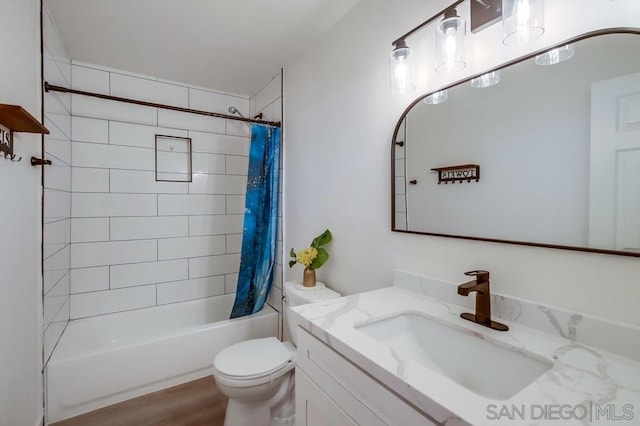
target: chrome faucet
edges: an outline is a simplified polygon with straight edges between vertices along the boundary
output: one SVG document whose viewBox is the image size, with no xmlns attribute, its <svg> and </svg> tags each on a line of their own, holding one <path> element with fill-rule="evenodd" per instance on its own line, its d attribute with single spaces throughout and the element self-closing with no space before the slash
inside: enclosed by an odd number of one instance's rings
<svg viewBox="0 0 640 426">
<path fill-rule="evenodd" d="M 479 324 L 499 331 L 507 331 L 509 326 L 491 320 L 491 303 L 489 281 L 489 272 L 484 270 L 475 270 L 463 273 L 468 276 L 475 276 L 474 280 L 462 284 L 458 286 L 458 295 L 467 296 L 472 292 L 476 292 L 475 310 L 475 314 L 467 313 L 463 313 L 460 315 L 462 318 Z"/>
</svg>

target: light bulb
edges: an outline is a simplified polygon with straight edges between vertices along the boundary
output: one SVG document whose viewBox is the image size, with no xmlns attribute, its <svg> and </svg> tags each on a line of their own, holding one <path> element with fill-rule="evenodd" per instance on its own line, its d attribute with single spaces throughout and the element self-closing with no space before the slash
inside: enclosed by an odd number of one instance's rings
<svg viewBox="0 0 640 426">
<path fill-rule="evenodd" d="M 522 44 L 528 42 L 531 36 L 530 34 L 529 21 L 531 18 L 531 6 L 528 0 L 519 0 L 514 3 L 514 8 L 513 15 L 517 17 L 517 28 L 516 30 L 517 44 Z"/>
<path fill-rule="evenodd" d="M 390 67 L 391 89 L 392 93 L 401 94 L 408 93 L 414 89 L 413 76 L 413 56 L 409 47 L 405 43 L 404 41 L 400 41 L 395 44 L 396 46 L 392 52 L 390 58 Z"/>
<path fill-rule="evenodd" d="M 499 83 L 501 78 L 501 75 L 499 70 L 487 73 L 486 73 L 478 77 L 472 79 L 470 83 L 472 87 L 477 88 L 486 88 L 495 85 Z"/>
<path fill-rule="evenodd" d="M 535 63 L 542 66 L 553 65 L 566 61 L 570 59 L 574 56 L 575 52 L 571 45 L 566 45 L 561 47 L 550 50 L 546 52 L 535 57 Z"/>
<path fill-rule="evenodd" d="M 455 60 L 456 52 L 457 54 L 456 43 L 456 34 L 457 30 L 454 28 L 448 28 L 445 32 L 444 40 L 443 45 L 443 55 L 447 60 L 447 62 L 451 62 Z"/>
<path fill-rule="evenodd" d="M 534 40 L 540 37 L 544 32 L 544 7 L 543 0 L 502 0 L 504 38 L 502 42 L 506 45 L 520 45 Z"/>
<path fill-rule="evenodd" d="M 445 12 L 444 18 L 438 25 L 436 34 L 438 62 L 437 61 L 436 72 L 451 72 L 460 70 L 466 66 L 464 51 L 464 40 L 466 29 L 466 22 L 456 14 L 455 8 Z"/>
<path fill-rule="evenodd" d="M 426 104 L 431 105 L 435 105 L 443 103 L 447 101 L 448 99 L 448 91 L 449 90 L 446 89 L 439 91 L 432 94 L 424 98 L 423 102 Z"/>
</svg>

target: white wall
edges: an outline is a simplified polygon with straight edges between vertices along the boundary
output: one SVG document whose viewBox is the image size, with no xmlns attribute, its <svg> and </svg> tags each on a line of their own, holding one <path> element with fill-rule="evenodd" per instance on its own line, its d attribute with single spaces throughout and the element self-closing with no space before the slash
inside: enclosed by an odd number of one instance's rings
<svg viewBox="0 0 640 426">
<path fill-rule="evenodd" d="M 44 258 L 43 283 L 44 290 L 43 311 L 44 321 L 43 325 L 44 359 L 45 365 L 69 321 L 70 267 L 71 189 L 71 94 L 47 92 L 44 97 L 44 115 L 46 127 L 50 130 L 50 134 L 45 136 L 45 157 L 53 162 L 44 169 L 44 219 L 43 236 Z M 43 71 L 44 80 L 52 85 L 71 87 L 71 63 L 70 56 L 45 6 L 43 15 L 44 67 Z"/>
<path fill-rule="evenodd" d="M 481 268 L 491 270 L 494 291 L 640 325 L 638 274 L 640 259 L 635 258 L 394 233 L 390 232 L 390 143 L 397 119 L 413 98 L 524 54 L 584 32 L 605 27 L 637 26 L 640 16 L 640 3 L 633 0 L 609 1 L 547 0 L 546 33 L 542 38 L 525 47 L 504 47 L 501 43 L 501 27 L 497 25 L 467 39 L 468 67 L 452 77 L 433 73 L 433 42 L 422 41 L 425 49 L 421 54 L 419 90 L 411 96 L 395 97 L 389 91 L 388 58 L 393 40 L 446 6 L 449 2 L 408 0 L 393 2 L 372 0 L 361 2 L 323 38 L 285 68 L 285 118 L 286 122 L 285 167 L 286 216 L 285 247 L 301 247 L 326 227 L 332 230 L 335 239 L 329 248 L 332 257 L 318 273 L 319 278 L 343 293 L 354 293 L 391 285 L 391 270 L 397 268 L 463 282 L 465 270 Z M 297 278 L 301 271 L 285 271 L 285 278 Z M 428 38 L 434 31 L 427 28 L 422 36 Z"/>
<path fill-rule="evenodd" d="M 40 199 L 42 194 L 40 182 L 41 176 L 39 168 L 32 167 L 29 162 L 30 155 L 41 156 L 41 136 L 22 133 L 15 133 L 15 153 L 24 159 L 16 164 L 0 158 L 0 181 L 2 197 L 0 203 L 0 335 L 0 425 L 37 425 L 42 417 L 42 385 L 41 380 L 42 349 L 41 338 L 42 316 L 42 289 L 40 251 L 41 227 Z M 38 0 L 0 0 L 0 36 L 3 65 L 0 69 L 0 102 L 22 106 L 37 118 L 41 118 L 40 67 L 40 6 Z"/>
<path fill-rule="evenodd" d="M 249 147 L 249 127 L 242 122 L 72 95 L 72 134 L 71 319 L 202 298 L 235 292 L 241 249 Z M 235 106 L 246 117 L 249 113 L 249 98 L 217 92 L 98 66 L 73 62 L 72 81 L 76 89 L 226 114 L 229 106 Z M 193 182 L 161 182 L 155 180 L 155 134 L 192 138 Z"/>
</svg>

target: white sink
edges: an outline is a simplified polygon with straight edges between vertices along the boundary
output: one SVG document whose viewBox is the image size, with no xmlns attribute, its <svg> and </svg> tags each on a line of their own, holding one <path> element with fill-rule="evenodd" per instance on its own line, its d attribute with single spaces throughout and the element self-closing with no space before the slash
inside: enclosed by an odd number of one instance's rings
<svg viewBox="0 0 640 426">
<path fill-rule="evenodd" d="M 483 339 L 480 335 L 444 324 L 421 314 L 404 312 L 391 317 L 371 320 L 355 326 L 358 330 L 390 347 L 400 358 L 414 361 L 428 366 L 468 389 L 482 396 L 496 400 L 504 400 L 510 398 L 550 369 L 553 364 L 549 361 L 523 352 L 515 347 L 511 347 Z"/>
</svg>

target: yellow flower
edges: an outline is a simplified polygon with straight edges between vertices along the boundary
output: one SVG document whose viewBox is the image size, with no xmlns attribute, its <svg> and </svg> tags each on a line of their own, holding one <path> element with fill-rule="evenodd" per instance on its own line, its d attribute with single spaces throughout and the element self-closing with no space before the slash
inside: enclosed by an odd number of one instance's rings
<svg viewBox="0 0 640 426">
<path fill-rule="evenodd" d="M 318 253 L 317 249 L 310 247 L 300 251 L 296 254 L 297 256 L 297 261 L 302 264 L 306 266 L 304 267 L 309 267 L 313 261 L 318 255 Z"/>
</svg>

